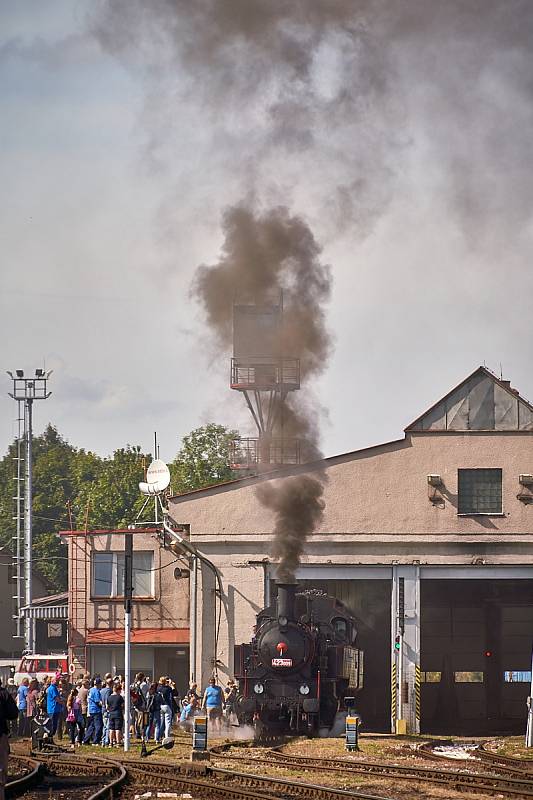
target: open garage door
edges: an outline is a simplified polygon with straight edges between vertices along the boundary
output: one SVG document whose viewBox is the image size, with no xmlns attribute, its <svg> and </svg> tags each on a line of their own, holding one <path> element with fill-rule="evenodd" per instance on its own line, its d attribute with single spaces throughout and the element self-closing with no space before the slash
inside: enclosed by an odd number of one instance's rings
<svg viewBox="0 0 533 800">
<path fill-rule="evenodd" d="M 364 652 L 364 689 L 357 698 L 357 710 L 363 719 L 364 730 L 371 731 L 390 732 L 391 679 L 390 616 L 391 580 L 375 580 L 356 579 L 342 580 L 327 580 L 301 580 L 300 584 L 306 588 L 319 589 L 336 598 L 346 605 L 360 622 L 358 629 L 358 645 Z"/>
</svg>

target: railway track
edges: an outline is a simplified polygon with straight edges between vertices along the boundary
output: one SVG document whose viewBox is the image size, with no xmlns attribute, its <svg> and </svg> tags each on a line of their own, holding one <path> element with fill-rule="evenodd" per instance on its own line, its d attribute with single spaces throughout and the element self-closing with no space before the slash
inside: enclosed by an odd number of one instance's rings
<svg viewBox="0 0 533 800">
<path fill-rule="evenodd" d="M 31 757 L 15 755 L 10 756 L 10 764 L 17 764 L 17 769 L 25 769 L 26 773 L 6 783 L 6 797 L 17 797 L 29 800 L 52 797 L 57 791 L 71 800 L 112 800 L 116 797 L 127 776 L 126 770 L 115 760 L 89 757 L 83 759 L 55 753 L 35 755 Z"/>
<path fill-rule="evenodd" d="M 362 760 L 324 759 L 289 754 L 276 749 L 267 750 L 264 754 L 247 759 L 245 748 L 248 742 L 241 742 L 239 756 L 227 751 L 227 744 L 212 748 L 212 755 L 223 761 L 224 766 L 207 763 L 117 760 L 98 756 L 81 757 L 65 753 L 39 754 L 33 757 L 13 756 L 11 760 L 17 764 L 17 777 L 7 785 L 6 797 L 44 798 L 49 796 L 47 787 L 61 785 L 64 796 L 77 800 L 105 800 L 119 797 L 123 800 L 131 800 L 135 795 L 147 790 L 161 790 L 189 794 L 194 798 L 210 800 L 283 800 L 291 798 L 307 800 L 391 800 L 383 795 L 378 796 L 358 789 L 341 789 L 272 775 L 268 776 L 251 772 L 249 767 L 263 764 L 312 772 L 336 773 L 345 776 L 358 774 L 376 778 L 430 783 L 468 792 L 481 792 L 519 798 L 533 798 L 533 762 L 524 766 L 517 760 L 480 750 L 482 763 L 491 764 L 498 772 L 467 772 L 463 770 L 405 766 Z M 471 768 L 476 761 L 459 761 Z M 232 762 L 231 769 L 224 767 L 228 760 Z"/>
<path fill-rule="evenodd" d="M 30 789 L 39 782 L 42 771 L 42 765 L 39 761 L 28 756 L 10 755 L 9 763 L 11 767 L 15 766 L 16 770 L 16 775 L 6 782 L 5 790 L 5 794 L 7 798 L 17 797 Z"/>
<path fill-rule="evenodd" d="M 355 773 L 395 780 L 404 780 L 414 782 L 423 782 L 447 786 L 457 790 L 474 792 L 499 793 L 511 797 L 533 798 L 533 778 L 513 771 L 508 774 L 500 774 L 459 770 L 404 766 L 363 760 L 322 759 L 304 756 L 297 756 L 273 749 L 266 752 L 264 757 L 254 757 L 251 763 L 272 765 L 282 768 L 296 768 L 308 771 L 335 773 L 347 775 Z M 241 755 L 233 755 L 229 753 L 220 753 L 220 759 L 245 762 Z"/>
<path fill-rule="evenodd" d="M 494 771 L 504 774 L 533 779 L 533 760 L 526 760 L 497 754 L 486 750 L 483 743 L 470 746 L 464 746 L 467 756 L 463 759 L 456 756 L 452 759 L 446 754 L 446 750 L 453 747 L 456 751 L 460 751 L 463 746 L 459 745 L 452 746 L 449 742 L 426 742 L 418 747 L 416 753 L 422 757 L 430 760 L 458 764 L 464 769 L 468 769 L 480 763 Z M 434 748 L 442 748 L 441 752 Z"/>
<path fill-rule="evenodd" d="M 487 750 L 482 743 L 475 752 L 476 757 L 484 762 L 495 766 L 502 767 L 519 772 L 523 774 L 531 774 L 533 780 L 533 759 L 520 759 L 513 757 L 500 755 Z"/>
<path fill-rule="evenodd" d="M 218 800 L 278 800 L 282 798 L 305 798 L 309 800 L 346 800 L 350 797 L 354 800 L 389 800 L 389 798 L 359 791 L 344 790 L 280 778 L 217 768 L 206 764 L 200 777 L 187 763 L 169 765 L 162 762 L 153 762 L 149 764 L 133 764 L 129 762 L 122 762 L 129 773 L 135 778 L 135 785 L 189 793 L 196 797 Z"/>
</svg>

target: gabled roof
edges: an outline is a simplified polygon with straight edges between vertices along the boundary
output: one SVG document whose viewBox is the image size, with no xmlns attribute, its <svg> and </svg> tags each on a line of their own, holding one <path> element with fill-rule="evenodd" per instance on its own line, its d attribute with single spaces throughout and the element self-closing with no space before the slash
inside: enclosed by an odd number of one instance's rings
<svg viewBox="0 0 533 800">
<path fill-rule="evenodd" d="M 433 431 L 533 431 L 533 406 L 511 387 L 510 382 L 499 379 L 484 366 L 480 366 L 459 384 L 407 427 L 404 432 Z"/>
</svg>

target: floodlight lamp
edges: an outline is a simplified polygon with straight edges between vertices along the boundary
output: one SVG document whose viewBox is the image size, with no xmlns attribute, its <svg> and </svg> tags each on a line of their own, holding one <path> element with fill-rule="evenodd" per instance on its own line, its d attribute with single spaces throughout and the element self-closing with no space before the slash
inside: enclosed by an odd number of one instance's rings
<svg viewBox="0 0 533 800">
<path fill-rule="evenodd" d="M 24 371 L 20 369 L 17 369 L 16 372 L 17 377 L 19 378 L 23 378 L 24 376 Z"/>
</svg>

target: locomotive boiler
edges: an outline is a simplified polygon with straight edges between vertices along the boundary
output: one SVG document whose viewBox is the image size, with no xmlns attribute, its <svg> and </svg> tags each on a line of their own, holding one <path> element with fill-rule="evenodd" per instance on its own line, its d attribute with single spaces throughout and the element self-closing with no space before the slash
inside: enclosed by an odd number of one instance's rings
<svg viewBox="0 0 533 800">
<path fill-rule="evenodd" d="M 347 697 L 353 698 L 363 687 L 363 652 L 357 648 L 357 630 L 355 617 L 340 601 L 318 590 L 297 591 L 297 585 L 292 583 L 277 583 L 277 600 L 257 614 L 257 622 L 251 642 L 235 646 L 235 674 L 239 687 L 237 713 L 240 724 L 251 724 L 260 729 L 275 732 L 288 731 L 313 735 L 321 728 L 332 728 L 337 712 L 345 710 Z"/>
</svg>

